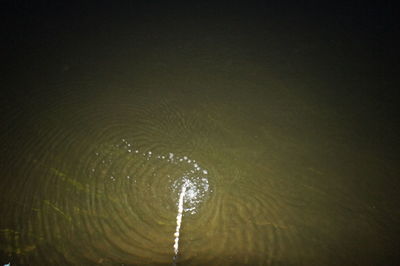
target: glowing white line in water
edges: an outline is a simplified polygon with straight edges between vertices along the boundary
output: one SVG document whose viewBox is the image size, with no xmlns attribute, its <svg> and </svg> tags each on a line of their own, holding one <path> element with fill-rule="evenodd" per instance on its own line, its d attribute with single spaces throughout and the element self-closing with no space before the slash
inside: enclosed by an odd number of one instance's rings
<svg viewBox="0 0 400 266">
<path fill-rule="evenodd" d="M 181 223 L 182 222 L 183 210 L 184 198 L 186 191 L 187 182 L 185 182 L 182 186 L 182 188 L 179 199 L 178 208 L 178 212 L 176 220 L 177 222 L 176 230 L 174 235 L 175 237 L 174 250 L 175 254 L 174 259 L 175 260 L 177 256 L 179 248 L 179 239 Z"/>
<path fill-rule="evenodd" d="M 174 250 L 173 265 L 176 265 L 176 262 L 179 251 L 180 232 L 182 221 L 184 211 L 185 212 L 192 214 L 196 213 L 196 206 L 203 201 L 204 194 L 209 190 L 208 178 L 204 175 L 208 175 L 208 171 L 200 166 L 198 163 L 187 156 L 180 157 L 170 152 L 164 155 L 158 154 L 151 151 L 143 151 L 137 147 L 137 145 L 128 143 L 127 139 L 122 139 L 122 148 L 129 153 L 138 154 L 131 156 L 143 155 L 146 160 L 150 160 L 152 161 L 158 159 L 157 161 L 161 159 L 173 164 L 183 166 L 186 170 L 182 178 L 175 181 L 172 188 L 176 192 L 179 188 L 179 183 L 181 183 L 181 190 L 179 194 L 178 211 L 176 218 L 176 230 L 174 234 L 174 244 L 173 246 Z M 107 159 L 107 161 L 103 159 L 102 164 L 108 165 L 113 163 L 111 159 Z M 125 175 L 127 179 L 132 180 L 133 183 L 136 183 L 135 176 Z M 118 179 L 113 174 L 108 177 L 114 182 Z M 100 152 L 95 152 L 96 156 L 100 156 Z M 114 146 L 119 149 L 120 144 Z M 156 172 L 154 172 L 152 176 L 156 176 Z M 170 175 L 166 176 L 170 179 Z M 182 164 L 179 162 L 185 162 Z"/>
</svg>

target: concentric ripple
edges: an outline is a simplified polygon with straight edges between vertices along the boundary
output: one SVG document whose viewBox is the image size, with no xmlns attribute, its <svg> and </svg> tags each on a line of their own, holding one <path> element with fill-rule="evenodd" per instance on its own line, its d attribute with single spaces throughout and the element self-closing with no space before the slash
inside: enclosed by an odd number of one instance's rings
<svg viewBox="0 0 400 266">
<path fill-rule="evenodd" d="M 332 184 L 326 186 L 327 178 L 320 181 L 322 171 L 310 171 L 294 162 L 300 158 L 300 144 L 293 145 L 280 135 L 260 127 L 264 120 L 251 120 L 252 112 L 238 103 L 226 101 L 222 99 L 202 102 L 180 94 L 180 100 L 163 95 L 152 97 L 126 94 L 122 97 L 107 95 L 86 101 L 69 95 L 28 118 L 27 125 L 12 128 L 14 142 L 6 145 L 6 160 L 1 164 L 4 184 L 1 188 L 2 218 L 0 222 L 0 240 L 5 243 L 1 248 L 8 258 L 16 258 L 16 264 L 26 265 L 57 264 L 75 265 L 112 264 L 136 265 L 179 264 L 185 265 L 292 264 L 309 265 L 309 258 L 317 258 L 322 262 L 331 253 L 330 245 L 318 247 L 311 240 L 323 236 L 339 243 L 345 235 L 336 234 L 334 229 L 342 226 L 339 221 L 347 221 L 349 211 L 343 212 L 341 205 L 363 210 L 355 197 L 339 186 L 335 193 L 331 192 Z M 357 219 L 357 231 L 374 231 L 374 226 Z M 342 220 L 335 219 L 339 213 Z M 330 210 L 320 213 L 315 210 Z"/>
<path fill-rule="evenodd" d="M 108 150 L 104 151 L 95 152 L 94 156 L 99 158 L 95 160 L 95 164 L 91 170 L 93 174 L 100 173 L 101 177 L 106 183 L 110 183 L 114 186 L 118 186 L 118 183 L 130 182 L 133 186 L 133 192 L 129 191 L 137 196 L 138 201 L 143 192 L 146 196 L 150 196 L 156 198 L 162 197 L 169 202 L 177 206 L 178 202 L 179 192 L 183 184 L 187 184 L 187 190 L 185 198 L 185 207 L 183 211 L 195 214 L 203 201 L 207 199 L 210 191 L 208 177 L 208 170 L 200 165 L 196 160 L 184 155 L 179 156 L 171 152 L 164 154 L 157 154 L 149 150 L 145 150 L 139 149 L 137 145 L 129 142 L 123 138 L 120 143 L 110 147 Z"/>
<path fill-rule="evenodd" d="M 287 207 L 275 198 L 277 194 L 276 183 L 269 186 L 270 178 L 257 183 L 249 173 L 266 174 L 265 169 L 256 165 L 248 156 L 257 148 L 240 149 L 241 161 L 236 160 L 238 153 L 228 145 L 240 142 L 241 134 L 237 138 L 232 132 L 241 132 L 235 129 L 236 123 L 220 120 L 221 115 L 229 117 L 229 105 L 214 107 L 209 105 L 197 106 L 197 110 L 190 109 L 190 105 L 183 111 L 177 102 L 170 98 L 148 101 L 137 96 L 135 104 L 119 99 L 94 101 L 89 105 L 73 101 L 54 108 L 54 112 L 44 113 L 32 118 L 33 131 L 36 135 L 24 145 L 27 155 L 17 157 L 16 166 L 23 165 L 18 190 L 23 192 L 25 206 L 32 206 L 33 214 L 24 227 L 24 239 L 29 239 L 30 234 L 35 234 L 35 248 L 31 247 L 32 238 L 28 241 L 25 250 L 34 249 L 33 261 L 59 262 L 64 260 L 66 264 L 120 263 L 127 264 L 176 263 L 222 265 L 227 258 L 233 258 L 233 262 L 245 262 L 251 258 L 259 261 L 279 259 L 288 242 L 292 241 L 292 233 L 280 218 L 286 216 Z M 17 208 L 10 220 L 15 221 L 21 218 L 21 210 Z M 47 255 L 47 243 L 51 243 L 53 251 Z M 62 121 L 56 119 L 61 113 L 65 115 Z"/>
<path fill-rule="evenodd" d="M 93 192 L 94 196 L 103 194 L 107 196 L 97 198 L 91 211 L 95 213 L 103 213 L 117 224 L 121 225 L 120 235 L 131 234 L 129 248 L 120 245 L 120 241 L 116 241 L 115 232 L 106 233 L 108 241 L 112 242 L 112 245 L 128 253 L 138 255 L 142 253 L 141 249 L 149 244 L 146 249 L 153 252 L 159 250 L 156 254 L 152 254 L 153 259 L 160 255 L 160 262 L 165 262 L 164 256 L 168 256 L 173 249 L 172 217 L 177 216 L 181 188 L 185 183 L 186 191 L 184 198 L 183 211 L 184 215 L 194 215 L 200 211 L 203 203 L 209 199 L 212 192 L 209 181 L 209 171 L 193 158 L 171 152 L 165 153 L 157 153 L 150 150 L 141 148 L 127 138 L 122 138 L 119 143 L 104 145 L 102 150 L 94 151 L 91 172 L 91 176 L 97 180 L 96 188 Z M 168 244 L 170 242 L 170 249 L 160 248 Z M 105 224 L 101 223 L 95 226 L 104 228 Z M 122 206 L 121 197 L 127 206 Z M 122 207 L 128 211 L 121 212 Z M 141 248 L 135 251 L 133 247 Z M 88 224 L 93 223 L 89 219 Z"/>
</svg>

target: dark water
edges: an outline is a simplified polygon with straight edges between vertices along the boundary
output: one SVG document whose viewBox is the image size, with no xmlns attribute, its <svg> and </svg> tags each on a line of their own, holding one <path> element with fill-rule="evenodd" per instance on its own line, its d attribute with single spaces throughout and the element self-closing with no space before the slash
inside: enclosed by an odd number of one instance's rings
<svg viewBox="0 0 400 266">
<path fill-rule="evenodd" d="M 1 262 L 17 265 L 170 265 L 174 263 L 174 244 L 182 185 L 186 186 L 179 237 L 179 251 L 175 263 L 182 265 L 394 265 L 399 262 L 397 254 L 400 235 L 398 142 L 396 126 L 397 99 L 393 56 L 396 45 L 388 39 L 392 29 L 392 18 L 377 6 L 327 7 L 257 5 L 253 6 L 213 5 L 174 6 L 167 4 L 126 5 L 86 4 L 75 6 L 42 2 L 35 4 L 21 1 L 5 4 L 2 51 L 4 60 L 2 64 L 0 196 L 0 240 Z"/>
</svg>

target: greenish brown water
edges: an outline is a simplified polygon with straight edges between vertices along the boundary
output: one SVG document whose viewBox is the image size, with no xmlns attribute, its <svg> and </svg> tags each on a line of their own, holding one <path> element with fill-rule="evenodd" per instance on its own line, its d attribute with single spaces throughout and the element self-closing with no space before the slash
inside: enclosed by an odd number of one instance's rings
<svg viewBox="0 0 400 266">
<path fill-rule="evenodd" d="M 398 238 L 399 207 L 397 192 L 399 171 L 392 150 L 386 146 L 393 136 L 387 129 L 377 132 L 378 121 L 373 126 L 363 122 L 362 118 L 376 119 L 371 114 L 357 115 L 360 108 L 351 96 L 338 103 L 329 102 L 334 98 L 317 90 L 325 86 L 330 91 L 345 84 L 365 84 L 362 78 L 348 81 L 346 71 L 359 64 L 357 54 L 342 61 L 337 58 L 342 48 L 333 48 L 334 56 L 326 52 L 326 42 L 299 34 L 293 39 L 300 40 L 292 47 L 285 42 L 284 32 L 267 28 L 256 36 L 239 22 L 227 30 L 213 19 L 213 23 L 203 20 L 183 27 L 172 19 L 161 26 L 145 19 L 131 28 L 120 22 L 92 31 L 82 29 L 50 37 L 45 41 L 38 37 L 22 56 L 10 63 L 5 82 L 10 89 L 2 103 L 3 128 L 0 137 L 2 148 L 0 191 L 0 248 L 2 261 L 20 265 L 169 265 L 173 263 L 174 241 L 179 195 L 183 182 L 188 182 L 179 241 L 178 265 L 374 265 L 395 260 L 396 249 L 394 244 Z M 337 66 L 328 77 L 317 71 L 324 66 L 320 54 L 328 62 L 336 62 Z M 253 52 L 264 44 L 272 54 Z M 284 60 L 290 57 L 299 65 L 292 66 Z M 280 56 L 290 50 L 292 56 Z M 323 34 L 315 29 L 317 35 L 323 39 Z M 98 18 L 102 26 L 109 24 Z"/>
</svg>

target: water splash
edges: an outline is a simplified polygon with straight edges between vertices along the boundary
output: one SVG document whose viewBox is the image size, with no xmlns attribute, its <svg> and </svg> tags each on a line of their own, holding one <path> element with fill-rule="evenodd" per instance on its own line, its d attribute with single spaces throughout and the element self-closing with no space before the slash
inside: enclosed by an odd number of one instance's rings
<svg viewBox="0 0 400 266">
<path fill-rule="evenodd" d="M 173 260 L 173 264 L 176 265 L 176 261 L 179 250 L 179 241 L 180 231 L 182 220 L 183 213 L 184 209 L 183 207 L 184 203 L 184 199 L 186 192 L 187 186 L 190 184 L 186 181 L 182 186 L 182 188 L 179 196 L 178 209 L 178 213 L 176 219 L 177 222 L 176 229 L 174 236 L 175 236 L 174 247 L 174 252 L 175 254 Z"/>
<path fill-rule="evenodd" d="M 174 239 L 173 248 L 174 252 L 173 259 L 173 265 L 176 265 L 178 259 L 181 230 L 183 215 L 195 215 L 200 211 L 202 204 L 209 198 L 212 188 L 209 183 L 209 171 L 201 163 L 187 155 L 174 153 L 171 151 L 165 151 L 161 153 L 156 150 L 151 150 L 127 139 L 121 139 L 121 142 L 109 145 L 105 144 L 103 149 L 94 151 L 95 164 L 90 167 L 92 176 L 99 176 L 107 180 L 107 184 L 112 184 L 117 188 L 122 184 L 130 184 L 136 192 L 137 199 L 141 200 L 141 195 L 150 188 L 154 197 L 164 196 L 166 200 L 175 205 L 177 210 L 176 221 L 176 229 L 174 233 Z"/>
</svg>

